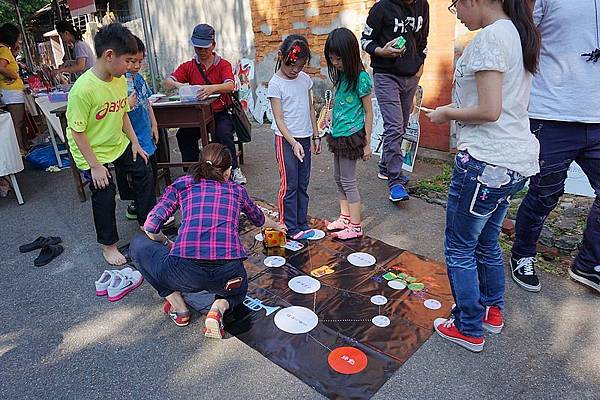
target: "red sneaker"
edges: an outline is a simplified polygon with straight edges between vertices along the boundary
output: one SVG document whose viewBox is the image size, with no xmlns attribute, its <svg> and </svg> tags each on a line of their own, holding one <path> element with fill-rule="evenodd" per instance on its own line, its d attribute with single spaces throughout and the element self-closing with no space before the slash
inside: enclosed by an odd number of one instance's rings
<svg viewBox="0 0 600 400">
<path fill-rule="evenodd" d="M 163 305 L 163 312 L 168 315 L 173 322 L 179 327 L 183 327 L 188 325 L 190 321 L 190 315 L 189 311 L 183 312 L 177 312 L 171 309 L 171 305 L 167 299 Z"/>
<path fill-rule="evenodd" d="M 220 311 L 216 310 L 210 310 L 206 317 L 205 322 L 205 327 L 203 330 L 205 336 L 209 338 L 213 338 L 222 339 L 224 336 L 224 329 L 222 319 L 222 315 Z"/>
<path fill-rule="evenodd" d="M 483 351 L 485 340 L 483 337 L 479 338 L 475 337 L 467 336 L 461 333 L 455 325 L 453 317 L 449 319 L 441 318 L 437 318 L 434 322 L 434 327 L 436 331 L 440 336 L 465 348 L 468 350 L 475 352 L 479 352 Z"/>
<path fill-rule="evenodd" d="M 497 334 L 501 333 L 501 331 L 504 325 L 502 312 L 500 308 L 496 306 L 487 306 L 485 312 L 483 322 L 483 328 L 487 330 L 488 332 L 492 333 Z"/>
</svg>

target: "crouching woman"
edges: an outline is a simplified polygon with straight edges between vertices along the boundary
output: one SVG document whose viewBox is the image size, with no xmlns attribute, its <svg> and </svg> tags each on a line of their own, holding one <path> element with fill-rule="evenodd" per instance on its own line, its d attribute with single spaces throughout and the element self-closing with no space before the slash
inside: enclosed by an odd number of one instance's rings
<svg viewBox="0 0 600 400">
<path fill-rule="evenodd" d="M 179 327 L 189 324 L 190 314 L 181 293 L 207 291 L 215 294 L 216 298 L 205 321 L 205 337 L 223 338 L 223 314 L 243 301 L 248 287 L 247 276 L 242 261 L 247 257 L 238 232 L 240 212 L 244 212 L 254 225 L 284 230 L 284 227 L 269 219 L 253 202 L 243 187 L 229 180 L 232 168 L 231 154 L 223 144 L 212 143 L 203 148 L 199 162 L 191 168 L 188 175 L 179 178 L 169 186 L 148 216 L 144 226 L 146 235 L 137 235 L 131 243 L 130 254 L 144 278 L 155 288 L 160 296 L 166 298 L 163 309 Z M 174 244 L 160 231 L 163 223 L 181 208 L 181 224 Z"/>
</svg>

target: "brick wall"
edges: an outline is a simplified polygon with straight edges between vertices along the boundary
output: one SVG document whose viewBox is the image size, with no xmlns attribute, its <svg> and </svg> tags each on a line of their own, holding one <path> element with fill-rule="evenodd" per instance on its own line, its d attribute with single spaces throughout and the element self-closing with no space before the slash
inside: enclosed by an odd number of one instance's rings
<svg viewBox="0 0 600 400">
<path fill-rule="evenodd" d="M 323 56 L 323 48 L 328 34 L 332 29 L 343 26 L 353 30 L 359 39 L 369 10 L 375 1 L 371 0 L 250 0 L 255 45 L 256 75 L 258 84 L 264 84 L 268 81 L 274 70 L 277 50 L 284 36 L 295 33 L 307 36 L 314 58 L 305 70 L 315 79 L 317 92 L 330 85 L 327 77 L 326 62 Z M 425 91 L 425 105 L 432 107 L 450 102 L 451 84 L 454 55 L 455 17 L 447 11 L 448 0 L 429 0 L 431 19 L 430 27 L 429 53 L 421 83 Z M 422 117 L 422 135 L 421 144 L 425 147 L 448 151 L 449 137 L 449 126 L 432 126 Z M 368 55 L 364 54 L 365 65 L 369 65 Z"/>
</svg>

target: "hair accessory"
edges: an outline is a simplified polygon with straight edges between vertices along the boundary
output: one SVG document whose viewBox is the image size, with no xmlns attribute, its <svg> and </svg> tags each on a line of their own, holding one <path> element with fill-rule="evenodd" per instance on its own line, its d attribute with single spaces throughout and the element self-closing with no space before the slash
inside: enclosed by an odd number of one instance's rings
<svg viewBox="0 0 600 400">
<path fill-rule="evenodd" d="M 292 47 L 288 55 L 288 59 L 292 62 L 294 63 L 298 61 L 299 57 L 299 53 L 301 52 L 301 47 L 297 44 L 293 46 Z"/>
<path fill-rule="evenodd" d="M 210 165 L 212 166 L 213 165 L 212 161 L 208 160 L 205 161 L 205 162 Z"/>
</svg>

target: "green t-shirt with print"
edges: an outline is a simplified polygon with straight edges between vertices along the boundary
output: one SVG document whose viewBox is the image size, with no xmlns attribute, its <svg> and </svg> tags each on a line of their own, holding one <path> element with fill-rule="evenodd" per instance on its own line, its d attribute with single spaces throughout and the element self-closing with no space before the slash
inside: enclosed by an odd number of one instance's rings
<svg viewBox="0 0 600 400">
<path fill-rule="evenodd" d="M 366 71 L 362 71 L 359 75 L 358 81 L 355 89 L 353 89 L 345 75 L 342 75 L 339 86 L 335 93 L 332 119 L 333 125 L 331 135 L 334 137 L 350 136 L 364 128 L 365 111 L 362 102 L 362 97 L 370 94 L 373 86 L 371 77 Z"/>
<path fill-rule="evenodd" d="M 122 155 L 130 142 L 123 130 L 123 116 L 130 110 L 127 99 L 127 83 L 124 77 L 114 78 L 109 82 L 104 81 L 97 77 L 90 69 L 81 75 L 77 80 L 69 93 L 66 116 L 68 125 L 67 134 L 71 153 L 78 168 L 87 171 L 90 167 L 73 139 L 72 131 L 79 132 L 84 132 L 97 159 L 102 164 L 111 163 Z"/>
</svg>

